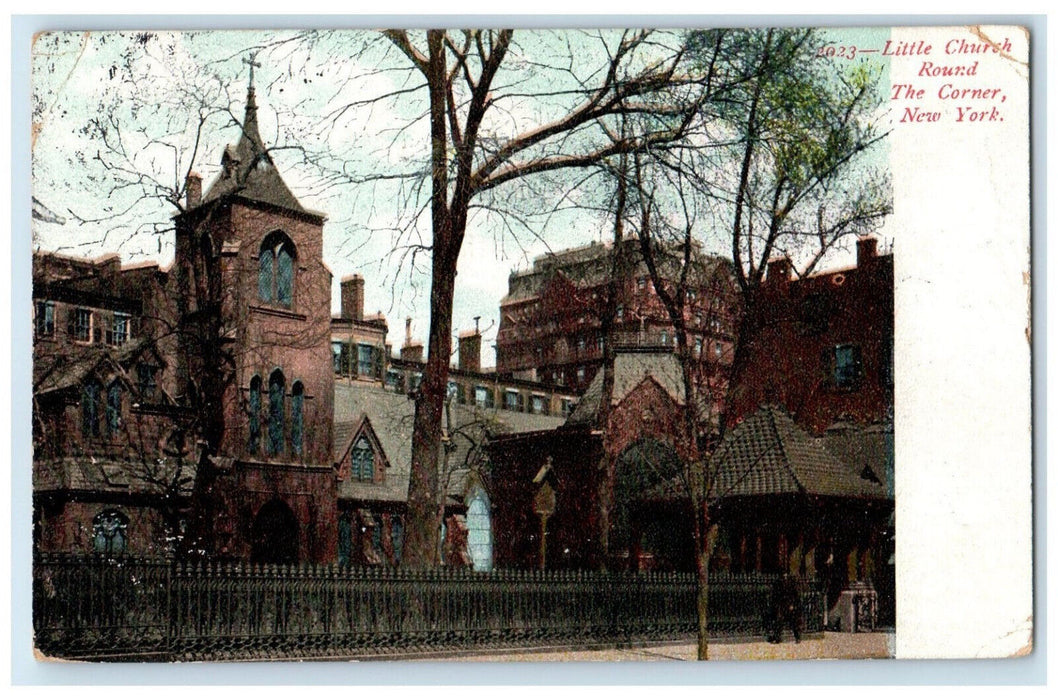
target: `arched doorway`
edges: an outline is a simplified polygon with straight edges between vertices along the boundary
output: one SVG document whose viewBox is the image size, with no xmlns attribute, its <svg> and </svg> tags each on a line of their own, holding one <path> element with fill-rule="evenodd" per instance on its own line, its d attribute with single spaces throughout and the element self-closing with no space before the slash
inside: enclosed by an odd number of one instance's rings
<svg viewBox="0 0 1058 700">
<path fill-rule="evenodd" d="M 299 529 L 297 519 L 288 505 L 280 499 L 274 499 L 261 507 L 254 521 L 252 529 L 252 543 L 251 562 L 258 563 L 291 564 L 298 561 L 298 549 Z"/>
</svg>

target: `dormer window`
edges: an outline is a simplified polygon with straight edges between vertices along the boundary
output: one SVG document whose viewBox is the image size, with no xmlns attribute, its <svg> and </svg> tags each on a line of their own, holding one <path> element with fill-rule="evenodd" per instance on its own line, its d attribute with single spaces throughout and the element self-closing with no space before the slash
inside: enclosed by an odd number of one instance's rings
<svg viewBox="0 0 1058 700">
<path fill-rule="evenodd" d="M 292 241 L 282 232 L 276 231 L 265 238 L 260 251 L 259 262 L 259 296 L 262 301 L 288 307 L 292 306 L 294 282 L 294 266 L 296 259 L 296 250 Z"/>
</svg>

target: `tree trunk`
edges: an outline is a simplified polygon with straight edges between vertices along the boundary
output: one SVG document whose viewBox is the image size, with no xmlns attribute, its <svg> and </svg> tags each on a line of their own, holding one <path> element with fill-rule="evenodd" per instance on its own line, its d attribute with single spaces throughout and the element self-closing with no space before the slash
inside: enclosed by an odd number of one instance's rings
<svg viewBox="0 0 1058 700">
<path fill-rule="evenodd" d="M 755 352 L 762 328 L 761 318 L 758 307 L 760 294 L 758 289 L 752 287 L 743 291 L 741 298 L 742 306 L 736 345 L 730 368 L 726 394 L 721 413 L 719 425 L 719 443 L 738 418 L 738 413 L 745 407 L 744 386 L 748 385 L 752 386 L 752 382 L 747 381 L 747 372 L 750 366 L 749 361 Z"/>
<path fill-rule="evenodd" d="M 438 460 L 442 434 L 442 418 L 451 352 L 451 323 L 456 269 L 466 221 L 466 204 L 459 198 L 450 210 L 448 203 L 446 108 L 446 65 L 442 30 L 430 30 L 428 34 L 429 58 L 425 70 L 430 102 L 431 172 L 431 214 L 433 235 L 429 338 L 424 376 L 416 403 L 412 443 L 412 454 L 407 509 L 406 541 L 402 563 L 409 568 L 426 568 L 438 565 L 441 522 L 438 518 Z"/>
<path fill-rule="evenodd" d="M 410 568 L 425 568 L 438 565 L 440 526 L 438 515 L 438 504 L 443 495 L 438 493 L 438 460 L 442 434 L 442 416 L 445 399 L 451 350 L 452 306 L 455 280 L 456 256 L 451 254 L 446 245 L 435 246 L 431 300 L 431 316 L 427 358 L 424 375 L 416 401 L 407 512 L 407 535 L 402 563 Z"/>
<path fill-rule="evenodd" d="M 709 567 L 711 551 L 709 532 L 709 512 L 707 504 L 702 504 L 701 531 L 696 543 L 697 594 L 696 598 L 698 627 L 697 632 L 697 660 L 708 660 L 708 619 Z"/>
</svg>

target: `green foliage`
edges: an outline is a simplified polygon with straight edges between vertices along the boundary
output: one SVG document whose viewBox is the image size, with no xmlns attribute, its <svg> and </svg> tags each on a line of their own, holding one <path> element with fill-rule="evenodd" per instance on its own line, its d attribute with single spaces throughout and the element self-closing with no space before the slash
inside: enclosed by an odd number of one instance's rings
<svg viewBox="0 0 1058 700">
<path fill-rule="evenodd" d="M 867 152 L 884 138 L 875 115 L 884 100 L 879 84 L 881 72 L 865 60 L 847 64 L 821 57 L 825 37 L 812 28 L 720 29 L 691 32 L 687 38 L 688 50 L 709 94 L 702 114 L 728 142 L 713 159 L 732 210 L 733 249 L 743 256 L 740 267 L 751 283 L 771 254 L 804 252 L 810 245 L 809 268 L 844 236 L 868 231 L 890 210 L 888 179 L 873 172 Z"/>
</svg>

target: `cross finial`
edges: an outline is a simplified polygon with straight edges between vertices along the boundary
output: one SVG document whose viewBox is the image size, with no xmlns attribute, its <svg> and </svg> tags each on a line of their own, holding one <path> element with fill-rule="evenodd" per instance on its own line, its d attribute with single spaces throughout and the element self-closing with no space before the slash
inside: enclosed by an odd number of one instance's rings
<svg viewBox="0 0 1058 700">
<path fill-rule="evenodd" d="M 242 62 L 249 65 L 250 69 L 249 74 L 249 86 L 252 90 L 254 86 L 254 67 L 261 67 L 261 63 L 256 61 L 256 57 L 259 51 L 253 51 L 248 58 L 243 57 Z"/>
</svg>

